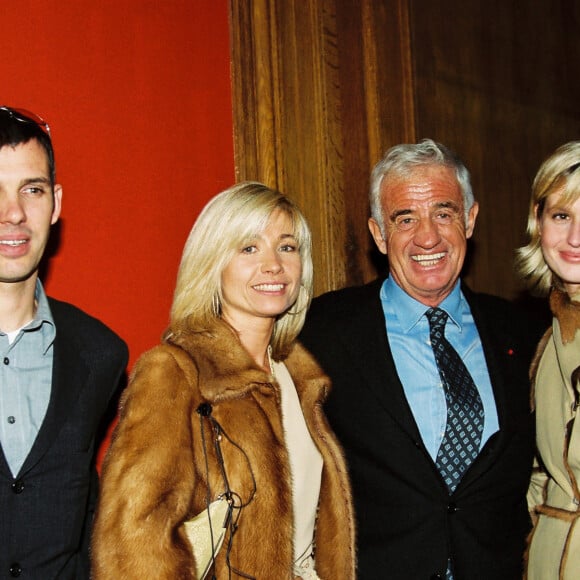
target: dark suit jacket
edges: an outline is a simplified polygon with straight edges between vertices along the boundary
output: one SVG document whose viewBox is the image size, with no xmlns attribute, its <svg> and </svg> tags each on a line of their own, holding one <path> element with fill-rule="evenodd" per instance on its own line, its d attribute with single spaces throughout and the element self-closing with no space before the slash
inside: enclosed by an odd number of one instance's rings
<svg viewBox="0 0 580 580">
<path fill-rule="evenodd" d="M 68 304 L 49 299 L 56 329 L 51 397 L 46 415 L 36 440 L 18 476 L 13 478 L 2 451 L 0 455 L 0 578 L 20 577 L 33 580 L 80 580 L 89 578 L 88 549 L 94 508 L 97 496 L 98 480 L 95 467 L 96 435 L 102 418 L 127 363 L 127 348 L 124 342 L 100 322 Z"/>
<path fill-rule="evenodd" d="M 464 288 L 481 338 L 498 410 L 500 430 L 488 441 L 451 497 L 423 443 L 397 374 L 385 331 L 385 321 L 379 296 L 382 280 L 363 287 L 350 288 L 327 294 L 313 301 L 301 338 L 333 380 L 333 388 L 325 409 L 331 424 L 345 450 L 352 480 L 358 529 L 359 578 L 366 580 L 422 580 L 443 577 L 449 557 L 454 563 L 456 580 L 496 580 L 521 578 L 521 561 L 529 521 L 525 498 L 532 464 L 534 438 L 529 399 L 528 366 L 542 329 L 506 301 L 488 295 L 474 294 Z"/>
</svg>

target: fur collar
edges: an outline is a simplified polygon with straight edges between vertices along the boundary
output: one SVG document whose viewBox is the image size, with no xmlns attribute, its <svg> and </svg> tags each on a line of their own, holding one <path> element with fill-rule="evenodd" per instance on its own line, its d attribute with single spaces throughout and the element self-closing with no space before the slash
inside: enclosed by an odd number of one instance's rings
<svg viewBox="0 0 580 580">
<path fill-rule="evenodd" d="M 550 307 L 553 314 L 558 320 L 561 329 L 562 341 L 565 344 L 571 342 L 574 338 L 576 331 L 580 329 L 580 303 L 571 300 L 567 293 L 554 288 L 550 295 Z"/>
<path fill-rule="evenodd" d="M 181 348 L 193 360 L 199 374 L 198 382 L 201 395 L 210 402 L 218 402 L 241 397 L 253 390 L 271 390 L 272 376 L 257 365 L 242 345 L 235 331 L 227 324 L 217 319 L 212 325 L 205 329 L 194 329 L 186 324 L 172 327 L 166 332 L 164 341 L 168 344 Z M 330 388 L 330 381 L 310 354 L 296 341 L 284 361 L 296 386 L 299 396 L 313 388 L 317 394 L 314 398 L 321 400 L 325 398 Z"/>
<path fill-rule="evenodd" d="M 560 326 L 562 342 L 565 344 L 573 340 L 577 330 L 580 329 L 580 303 L 571 300 L 566 292 L 553 288 L 549 298 L 549 303 L 552 314 L 557 318 Z M 531 398 L 531 406 L 532 412 L 535 408 L 535 381 L 539 364 L 547 344 L 551 338 L 553 333 L 553 328 L 551 325 L 546 331 L 539 343 L 530 366 L 530 370 L 529 374 L 532 386 L 530 394 Z"/>
</svg>

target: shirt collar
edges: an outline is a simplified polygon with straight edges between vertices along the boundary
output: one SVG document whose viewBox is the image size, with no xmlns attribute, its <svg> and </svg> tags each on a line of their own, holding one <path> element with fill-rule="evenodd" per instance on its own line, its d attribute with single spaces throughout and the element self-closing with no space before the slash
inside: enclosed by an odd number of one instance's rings
<svg viewBox="0 0 580 580">
<path fill-rule="evenodd" d="M 388 305 L 390 310 L 397 318 L 399 322 L 401 330 L 405 333 L 409 333 L 421 319 L 425 313 L 428 307 L 413 298 L 408 294 L 393 280 L 392 276 L 388 276 L 382 286 L 380 296 L 383 303 Z M 449 319 L 462 331 L 462 295 L 459 280 L 455 285 L 450 294 L 439 304 L 439 308 L 443 309 L 449 315 Z"/>
<path fill-rule="evenodd" d="M 23 329 L 23 331 L 33 331 L 40 329 L 42 336 L 42 350 L 44 355 L 53 343 L 56 335 L 56 329 L 46 294 L 41 281 L 37 278 L 35 290 L 35 299 L 37 306 L 34 318 Z"/>
</svg>

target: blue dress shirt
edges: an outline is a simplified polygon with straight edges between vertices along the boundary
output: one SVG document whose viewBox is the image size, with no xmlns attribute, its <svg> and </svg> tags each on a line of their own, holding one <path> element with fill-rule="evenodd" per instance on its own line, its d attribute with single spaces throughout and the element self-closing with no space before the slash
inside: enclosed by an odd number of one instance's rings
<svg viewBox="0 0 580 580">
<path fill-rule="evenodd" d="M 5 458 L 14 476 L 18 474 L 32 447 L 46 414 L 51 392 L 53 357 L 53 344 L 56 334 L 56 330 L 47 299 L 41 283 L 37 280 L 35 295 L 37 307 L 34 319 L 17 332 L 13 340 L 5 333 L 0 330 L 0 441 Z"/>
<path fill-rule="evenodd" d="M 398 286 L 389 275 L 382 286 L 380 297 L 385 316 L 388 339 L 399 378 L 420 433 L 427 450 L 434 461 L 445 432 L 447 413 L 445 394 L 429 339 L 429 325 L 425 313 L 428 307 L 412 298 Z M 479 391 L 484 406 L 485 418 L 481 447 L 499 427 L 496 405 L 480 338 L 468 304 L 457 283 L 453 290 L 439 306 L 450 315 L 445 330 L 445 336 L 457 351 L 470 373 Z"/>
</svg>

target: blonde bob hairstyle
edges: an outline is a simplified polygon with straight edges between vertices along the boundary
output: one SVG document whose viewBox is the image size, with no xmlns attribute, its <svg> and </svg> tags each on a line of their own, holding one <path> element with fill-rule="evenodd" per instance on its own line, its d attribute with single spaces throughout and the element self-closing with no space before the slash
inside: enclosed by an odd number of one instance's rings
<svg viewBox="0 0 580 580">
<path fill-rule="evenodd" d="M 540 223 L 547 198 L 554 193 L 560 194 L 565 205 L 573 204 L 580 196 L 580 141 L 572 141 L 561 146 L 543 162 L 534 178 L 528 216 L 527 230 L 530 240 L 527 245 L 516 250 L 516 271 L 530 290 L 535 294 L 546 295 L 553 286 L 563 290 L 562 283 L 549 267 L 542 254 Z"/>
<path fill-rule="evenodd" d="M 312 295 L 313 269 L 311 254 L 311 233 L 305 218 L 294 202 L 284 195 L 258 182 L 242 182 L 231 187 L 212 198 L 199 215 L 187 239 L 179 268 L 171 313 L 171 325 L 186 323 L 188 327 L 198 330 L 206 329 L 221 316 L 222 292 L 222 273 L 235 254 L 265 229 L 272 214 L 278 210 L 285 212 L 292 222 L 301 260 L 302 276 L 298 298 L 291 308 L 279 316 L 275 323 L 271 342 L 273 357 L 278 360 L 285 355 L 302 328 Z"/>
</svg>

